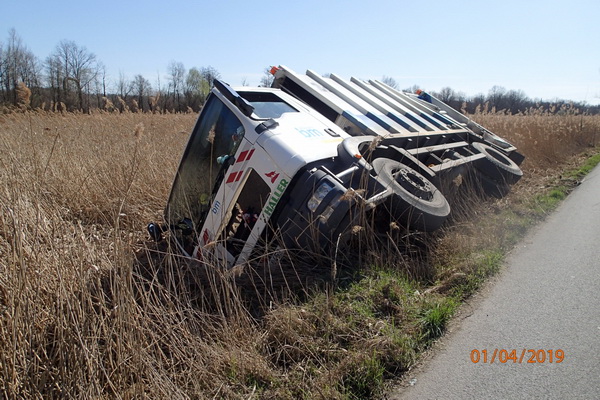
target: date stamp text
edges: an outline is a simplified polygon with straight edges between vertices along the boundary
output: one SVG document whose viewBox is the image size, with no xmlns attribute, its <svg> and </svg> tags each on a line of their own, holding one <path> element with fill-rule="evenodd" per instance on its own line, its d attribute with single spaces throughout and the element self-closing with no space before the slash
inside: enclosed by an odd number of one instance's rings
<svg viewBox="0 0 600 400">
<path fill-rule="evenodd" d="M 562 349 L 522 349 L 518 350 L 500 349 L 489 350 L 485 349 L 473 349 L 470 354 L 470 360 L 476 364 L 481 363 L 485 364 L 502 363 L 524 364 L 545 363 L 562 363 L 566 355 Z"/>
</svg>

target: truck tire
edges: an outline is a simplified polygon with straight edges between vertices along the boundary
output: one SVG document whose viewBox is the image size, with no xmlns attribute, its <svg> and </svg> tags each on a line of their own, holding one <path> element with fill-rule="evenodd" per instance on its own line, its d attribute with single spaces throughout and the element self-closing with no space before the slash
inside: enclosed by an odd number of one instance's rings
<svg viewBox="0 0 600 400">
<path fill-rule="evenodd" d="M 479 152 L 485 155 L 485 158 L 476 161 L 475 164 L 476 168 L 484 175 L 494 181 L 499 183 L 514 184 L 521 178 L 523 174 L 519 166 L 507 156 L 501 152 L 486 144 L 477 142 L 471 144 L 472 147 Z"/>
<path fill-rule="evenodd" d="M 378 158 L 372 161 L 372 165 L 381 183 L 387 188 L 393 191 L 391 202 L 391 213 L 393 217 L 407 224 L 409 228 L 427 232 L 433 231 L 439 228 L 450 213 L 450 207 L 444 195 L 423 175 L 411 168 L 395 160 L 384 158 Z"/>
</svg>

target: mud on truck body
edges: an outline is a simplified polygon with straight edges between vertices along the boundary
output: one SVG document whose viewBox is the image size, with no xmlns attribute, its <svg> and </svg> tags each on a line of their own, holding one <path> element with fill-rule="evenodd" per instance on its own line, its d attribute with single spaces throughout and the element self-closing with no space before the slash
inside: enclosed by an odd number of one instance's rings
<svg viewBox="0 0 600 400">
<path fill-rule="evenodd" d="M 395 221 L 410 229 L 432 231 L 440 227 L 451 211 L 442 189 L 443 183 L 469 171 L 476 170 L 482 190 L 497 197 L 503 196 L 522 175 L 519 165 L 524 159 L 514 146 L 427 93 L 410 94 L 395 90 L 380 81 L 346 80 L 334 75 L 323 77 L 309 70 L 304 74 L 298 74 L 285 66 L 271 69 L 275 79 L 271 88 L 233 88 L 218 80 L 199 116 L 181 160 L 165 211 L 165 225 L 149 224 L 148 231 L 158 241 L 167 230 L 184 255 L 202 259 L 210 255 L 231 266 L 260 257 L 259 249 L 276 236 L 280 247 L 318 249 L 324 252 L 331 251 L 339 237 L 351 227 L 360 211 L 383 210 Z"/>
</svg>

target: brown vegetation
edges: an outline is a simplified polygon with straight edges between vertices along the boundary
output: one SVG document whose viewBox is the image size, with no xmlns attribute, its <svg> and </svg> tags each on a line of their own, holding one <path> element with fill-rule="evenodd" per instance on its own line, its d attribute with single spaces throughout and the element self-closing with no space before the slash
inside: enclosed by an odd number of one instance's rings
<svg viewBox="0 0 600 400">
<path fill-rule="evenodd" d="M 600 117 L 578 115 L 570 110 L 554 115 L 534 111 L 524 115 L 478 114 L 473 117 L 484 126 L 514 142 L 526 156 L 525 177 L 507 199 L 460 208 L 449 226 L 426 240 L 430 248 L 399 247 L 397 241 L 363 255 L 360 271 L 329 271 L 337 279 L 319 287 L 304 287 L 302 299 L 288 296 L 263 303 L 261 318 L 250 312 L 246 301 L 253 296 L 264 298 L 264 293 L 248 293 L 248 286 L 237 286 L 235 273 L 180 259 L 166 247 L 143 246 L 145 223 L 159 218 L 195 115 L 123 114 L 97 113 L 82 115 L 28 112 L 0 116 L 0 337 L 0 389 L 7 398 L 323 398 L 367 398 L 376 394 L 382 378 L 407 369 L 422 349 L 439 334 L 458 297 L 451 291 L 473 281 L 482 265 L 497 256 L 496 248 L 512 246 L 511 219 L 494 225 L 492 217 L 508 209 L 527 214 L 524 205 L 578 155 L 596 145 Z M 297 283 L 309 281 L 296 270 Z"/>
</svg>

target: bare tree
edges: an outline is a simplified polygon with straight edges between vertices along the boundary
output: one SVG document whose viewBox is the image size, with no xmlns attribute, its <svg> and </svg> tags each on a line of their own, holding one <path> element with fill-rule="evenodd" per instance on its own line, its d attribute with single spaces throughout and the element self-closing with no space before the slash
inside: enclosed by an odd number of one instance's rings
<svg viewBox="0 0 600 400">
<path fill-rule="evenodd" d="M 107 98 L 107 73 L 106 68 L 104 64 L 98 61 L 98 73 L 94 82 L 94 89 L 96 97 L 96 102 L 95 106 L 99 108 L 102 107 L 102 98 Z"/>
<path fill-rule="evenodd" d="M 106 67 L 103 63 L 99 62 L 98 64 L 99 74 L 101 84 L 102 96 L 106 97 L 107 93 L 107 72 Z"/>
<path fill-rule="evenodd" d="M 527 108 L 527 103 L 531 101 L 522 90 L 509 90 L 505 96 L 507 109 L 510 110 L 511 114 L 516 114 L 523 111 Z"/>
<path fill-rule="evenodd" d="M 395 81 L 392 77 L 386 76 L 384 74 L 381 81 L 394 89 L 399 90 L 399 85 L 396 80 Z"/>
<path fill-rule="evenodd" d="M 127 78 L 124 73 L 120 71 L 116 89 L 117 94 L 124 100 L 127 100 L 127 98 L 131 92 L 132 91 L 132 87 L 131 83 Z"/>
<path fill-rule="evenodd" d="M 49 74 L 63 82 L 53 82 L 58 84 L 58 92 L 62 91 L 65 95 L 63 97 L 68 106 L 83 111 L 89 112 L 89 101 L 85 105 L 83 96 L 84 92 L 89 95 L 89 85 L 97 77 L 99 68 L 97 59 L 95 55 L 82 46 L 78 46 L 75 42 L 67 40 L 62 40 L 57 46 L 46 62 Z"/>
<path fill-rule="evenodd" d="M 268 67 L 263 70 L 263 75 L 260 80 L 259 87 L 271 87 L 272 83 L 273 83 L 274 77 L 271 73 L 271 67 Z"/>
<path fill-rule="evenodd" d="M 505 99 L 506 95 L 506 88 L 496 85 L 490 89 L 488 94 L 487 101 L 489 102 L 489 106 L 493 108 L 491 109 L 501 110 L 506 108 L 506 103 Z"/>
<path fill-rule="evenodd" d="M 45 62 L 46 75 L 50 89 L 51 102 L 52 104 L 51 109 L 58 111 L 68 111 L 63 108 L 63 100 L 64 94 L 62 88 L 62 83 L 64 75 L 64 70 L 57 54 L 48 56 Z"/>
<path fill-rule="evenodd" d="M 213 88 L 214 82 L 215 79 L 219 79 L 221 78 L 221 74 L 213 67 L 211 66 L 207 66 L 209 67 L 203 67 L 199 70 L 203 78 L 208 82 L 209 86 L 209 91 Z"/>
<path fill-rule="evenodd" d="M 481 112 L 486 102 L 486 96 L 482 93 L 480 93 L 476 95 L 471 97 L 467 102 L 467 107 L 466 111 L 469 113 L 473 114 L 477 112 Z"/>
<path fill-rule="evenodd" d="M 151 94 L 152 88 L 150 82 L 140 74 L 139 74 L 134 77 L 132 84 L 132 92 L 136 97 L 138 106 L 141 111 L 146 111 L 149 109 L 148 104 L 148 98 Z"/>
<path fill-rule="evenodd" d="M 159 71 L 157 71 L 156 78 L 156 85 L 154 89 L 154 94 L 149 97 L 149 104 L 151 112 L 156 113 L 154 112 L 159 112 L 166 109 L 166 96 L 163 92 L 161 82 L 161 76 Z"/>
<path fill-rule="evenodd" d="M 436 97 L 443 102 L 448 103 L 455 98 L 455 93 L 453 89 L 449 87 L 444 87 L 438 92 L 434 93 L 435 97 Z"/>
<path fill-rule="evenodd" d="M 415 93 L 422 88 L 421 87 L 421 86 L 417 84 L 413 84 L 412 86 L 402 89 L 402 91 L 409 93 Z"/>
<path fill-rule="evenodd" d="M 440 100 L 449 105 L 453 108 L 458 111 L 462 110 L 466 104 L 464 104 L 467 100 L 467 96 L 462 92 L 458 92 L 453 89 L 449 87 L 444 87 L 438 92 L 431 93 Z"/>
<path fill-rule="evenodd" d="M 0 86 L 2 90 L 2 99 L 15 105 L 18 103 L 17 89 L 22 82 L 27 88 L 33 88 L 37 95 L 41 85 L 40 80 L 41 72 L 38 60 L 26 47 L 17 33 L 15 29 L 11 29 L 6 47 L 0 45 Z"/>
<path fill-rule="evenodd" d="M 119 76 L 112 90 L 113 95 L 109 97 L 111 97 L 116 107 L 121 113 L 126 111 L 127 107 L 127 101 L 132 92 L 133 88 L 132 83 L 125 74 L 121 71 L 119 71 Z"/>
<path fill-rule="evenodd" d="M 168 66 L 169 76 L 169 91 L 172 95 L 173 99 L 174 107 L 176 111 L 181 111 L 181 93 L 183 90 L 185 75 L 186 72 L 183 63 L 179 62 L 172 61 Z"/>
</svg>

